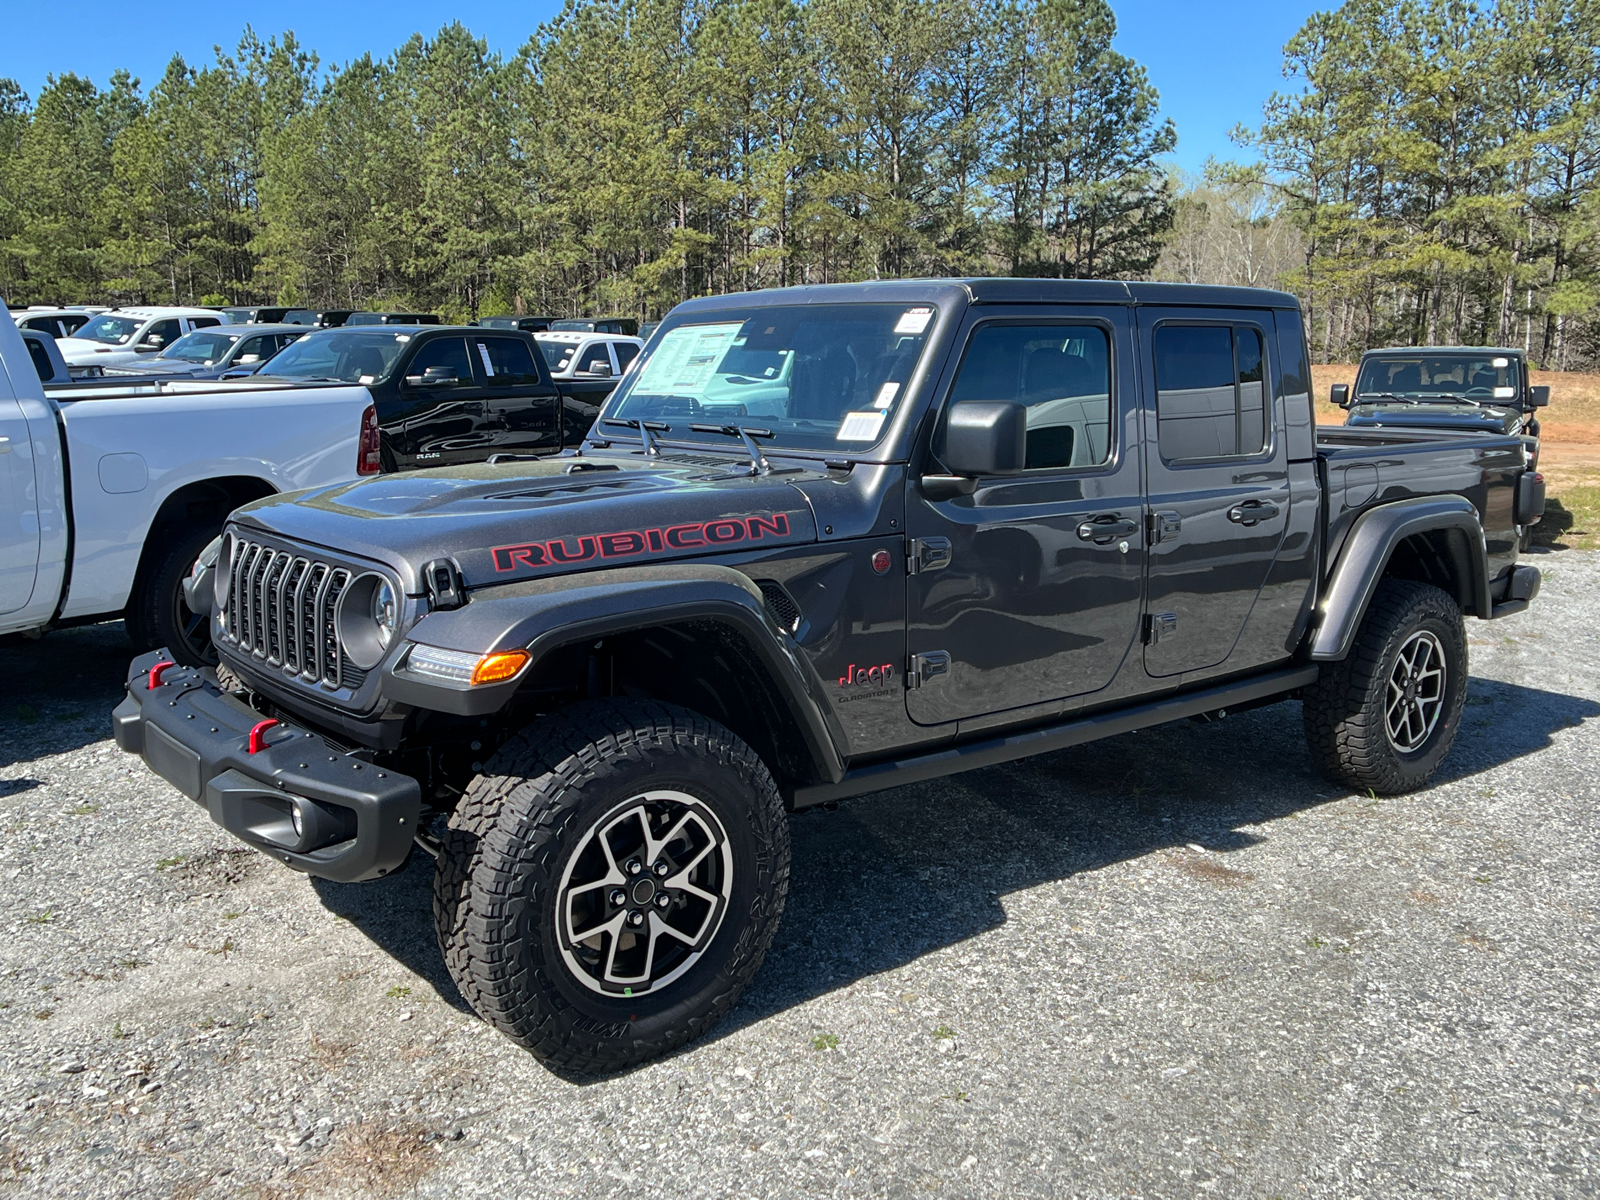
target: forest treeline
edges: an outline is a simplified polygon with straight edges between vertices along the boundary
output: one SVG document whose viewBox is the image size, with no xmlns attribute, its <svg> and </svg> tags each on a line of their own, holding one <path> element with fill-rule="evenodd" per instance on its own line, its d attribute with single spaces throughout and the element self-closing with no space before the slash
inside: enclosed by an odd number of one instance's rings
<svg viewBox="0 0 1600 1200">
<path fill-rule="evenodd" d="M 120 72 L 102 87 L 74 75 L 53 76 L 36 97 L 0 79 L 0 292 L 13 302 L 99 299 L 426 309 L 457 319 L 504 311 L 657 315 L 687 296 L 765 286 L 911 275 L 985 273 L 1094 278 L 1152 277 L 1290 287 L 1304 298 L 1318 358 L 1340 358 L 1382 341 L 1525 341 L 1542 362 L 1576 366 L 1600 353 L 1600 218 L 1592 188 L 1600 160 L 1600 0 L 1503 0 L 1480 9 L 1454 0 L 1356 0 L 1312 17 L 1285 49 L 1286 88 L 1267 105 L 1261 126 L 1236 134 L 1255 166 L 1213 164 L 1203 179 L 1176 179 L 1166 164 L 1177 137 L 1142 66 L 1114 50 L 1115 16 L 1105 0 L 572 0 L 513 56 L 495 54 L 458 23 L 389 55 L 326 68 L 290 34 L 264 39 L 248 29 L 236 50 L 200 67 L 176 58 L 150 87 Z"/>
</svg>

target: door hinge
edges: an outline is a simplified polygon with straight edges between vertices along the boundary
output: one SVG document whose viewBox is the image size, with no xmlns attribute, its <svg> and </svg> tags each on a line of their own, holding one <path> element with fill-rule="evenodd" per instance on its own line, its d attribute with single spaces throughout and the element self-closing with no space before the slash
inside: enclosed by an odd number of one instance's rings
<svg viewBox="0 0 1600 1200">
<path fill-rule="evenodd" d="M 952 558 L 952 547 L 949 539 L 942 537 L 908 538 L 906 559 L 907 573 L 915 575 L 924 572 L 942 569 L 950 565 Z"/>
<path fill-rule="evenodd" d="M 950 653 L 942 650 L 915 654 L 910 657 L 906 674 L 906 685 L 908 689 L 917 689 L 932 681 L 949 673 L 951 665 Z"/>
<path fill-rule="evenodd" d="M 1173 511 L 1157 511 L 1149 514 L 1148 523 L 1149 527 L 1148 542 L 1153 545 L 1172 540 L 1180 533 L 1182 522 L 1181 514 Z"/>
<path fill-rule="evenodd" d="M 1175 613 L 1146 614 L 1143 640 L 1146 645 L 1153 645 L 1164 639 L 1175 635 L 1177 626 L 1177 617 Z"/>
</svg>

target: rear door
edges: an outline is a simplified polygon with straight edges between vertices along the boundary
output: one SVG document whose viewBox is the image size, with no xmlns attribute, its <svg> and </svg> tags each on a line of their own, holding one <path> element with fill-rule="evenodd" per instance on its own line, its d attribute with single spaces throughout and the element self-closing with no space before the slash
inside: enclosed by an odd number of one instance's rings
<svg viewBox="0 0 1600 1200">
<path fill-rule="evenodd" d="M 1146 408 L 1145 452 L 1152 542 L 1149 555 L 1144 662 L 1150 676 L 1164 677 L 1193 672 L 1216 674 L 1257 664 L 1239 661 L 1234 651 L 1279 552 L 1288 520 L 1290 495 L 1287 446 L 1270 392 L 1270 357 L 1276 353 L 1272 314 L 1264 311 L 1143 307 L 1138 310 L 1141 366 L 1154 403 Z"/>
<path fill-rule="evenodd" d="M 944 406 L 964 400 L 1016 401 L 1028 408 L 1027 468 L 1020 474 L 981 479 L 973 495 L 931 501 L 912 480 L 906 509 L 911 573 L 907 578 L 908 644 L 913 669 L 906 694 L 908 714 L 918 724 L 938 724 L 1082 696 L 1105 688 L 1117 674 L 1137 637 L 1145 556 L 1137 391 L 1129 311 L 1121 306 L 975 307 L 961 334 L 962 349 L 940 385 Z M 938 458 L 942 411 L 932 449 Z"/>
<path fill-rule="evenodd" d="M 482 371 L 485 383 L 486 428 L 493 452 L 553 454 L 562 449 L 560 400 L 553 385 L 545 380 L 535 361 L 535 353 L 525 339 L 507 336 L 481 335 L 469 339 L 476 368 Z"/>
</svg>

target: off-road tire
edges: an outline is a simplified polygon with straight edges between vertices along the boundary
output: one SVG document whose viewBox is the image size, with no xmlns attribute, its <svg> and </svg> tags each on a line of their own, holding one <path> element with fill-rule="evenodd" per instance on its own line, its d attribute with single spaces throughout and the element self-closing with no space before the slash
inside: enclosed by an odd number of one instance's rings
<svg viewBox="0 0 1600 1200">
<path fill-rule="evenodd" d="M 1410 581 L 1385 580 L 1378 586 L 1346 659 L 1324 664 L 1318 681 L 1305 691 L 1303 707 L 1304 729 L 1314 763 L 1320 772 L 1334 781 L 1382 795 L 1397 795 L 1423 787 L 1448 752 L 1458 729 L 1465 700 L 1468 672 L 1467 642 L 1462 613 L 1454 600 L 1438 587 Z M 1385 702 L 1401 648 L 1420 631 L 1430 632 L 1442 646 L 1445 674 L 1442 711 L 1428 736 L 1411 752 L 1401 752 L 1390 738 L 1385 722 Z"/>
<path fill-rule="evenodd" d="M 180 665 L 194 667 L 217 664 L 217 654 L 211 643 L 208 622 L 189 611 L 181 586 L 202 550 L 216 536 L 217 530 L 208 525 L 177 526 L 163 536 L 163 543 L 145 565 L 125 613 L 126 627 L 137 652 L 165 647 Z"/>
<path fill-rule="evenodd" d="M 466 1001 L 479 1015 L 555 1069 L 576 1074 L 608 1073 L 663 1054 L 704 1033 L 726 1013 L 761 963 L 779 924 L 788 885 L 790 849 L 786 815 L 771 773 L 752 749 L 721 725 L 686 709 L 647 700 L 582 703 L 541 719 L 500 747 L 469 786 L 442 834 L 434 881 L 434 924 L 447 967 Z M 732 892 L 725 915 L 702 956 L 681 978 L 643 996 L 625 1000 L 597 995 L 579 982 L 558 949 L 555 900 L 564 865 L 598 817 L 642 791 L 670 788 L 692 795 L 717 814 L 733 854 Z"/>
</svg>

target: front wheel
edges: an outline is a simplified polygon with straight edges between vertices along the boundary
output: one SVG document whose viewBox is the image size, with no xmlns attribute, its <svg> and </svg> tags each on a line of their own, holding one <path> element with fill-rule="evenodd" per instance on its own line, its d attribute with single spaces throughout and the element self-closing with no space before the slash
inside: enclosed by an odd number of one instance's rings
<svg viewBox="0 0 1600 1200">
<path fill-rule="evenodd" d="M 469 786 L 441 841 L 433 893 L 436 929 L 451 977 L 478 1014 L 552 1066 L 583 1073 L 610 1071 L 655 1057 L 699 1035 L 726 1012 L 759 966 L 776 930 L 787 890 L 789 859 L 788 823 L 775 784 L 759 757 L 727 729 L 688 710 L 650 702 L 602 702 L 579 705 L 543 719 L 507 743 Z"/>
<path fill-rule="evenodd" d="M 1464 707 L 1468 667 L 1467 643 L 1462 615 L 1455 601 L 1439 588 L 1411 581 L 1385 580 L 1379 585 L 1346 659 L 1325 665 L 1319 679 L 1305 694 L 1303 711 L 1306 736 L 1317 768 L 1331 779 L 1382 795 L 1400 794 L 1423 786 L 1449 751 Z"/>
<path fill-rule="evenodd" d="M 218 532 L 210 526 L 188 526 L 175 529 L 149 562 L 128 605 L 125 622 L 137 651 L 167 647 L 177 662 L 184 666 L 199 667 L 216 664 L 219 658 L 210 638 L 210 613 L 195 613 L 189 608 L 182 586 L 201 552 Z"/>
</svg>

